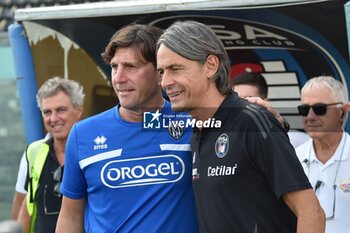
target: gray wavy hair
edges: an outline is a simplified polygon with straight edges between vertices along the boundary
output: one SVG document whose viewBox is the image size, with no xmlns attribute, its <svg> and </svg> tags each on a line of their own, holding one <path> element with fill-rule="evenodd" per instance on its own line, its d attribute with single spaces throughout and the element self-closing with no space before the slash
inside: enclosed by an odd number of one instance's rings
<svg viewBox="0 0 350 233">
<path fill-rule="evenodd" d="M 224 95 L 231 93 L 230 80 L 230 60 L 221 41 L 209 27 L 202 23 L 194 21 L 177 21 L 170 26 L 160 37 L 157 43 L 157 52 L 161 44 L 163 44 L 168 48 L 177 54 L 185 58 L 193 61 L 197 61 L 201 64 L 204 64 L 209 55 L 213 55 L 217 56 L 220 62 L 218 70 L 213 78 L 219 91 Z"/>
<path fill-rule="evenodd" d="M 344 102 L 342 103 L 348 102 L 348 97 L 347 92 L 345 87 L 342 83 L 331 76 L 319 76 L 310 79 L 306 82 L 301 91 L 303 93 L 308 90 L 312 89 L 317 88 L 322 84 L 326 86 L 331 92 L 334 98 L 334 100 L 340 102 Z"/>
<path fill-rule="evenodd" d="M 73 80 L 68 80 L 58 77 L 53 77 L 44 82 L 41 87 L 40 87 L 36 96 L 37 104 L 41 111 L 41 104 L 43 99 L 56 95 L 59 91 L 62 91 L 70 97 L 71 102 L 74 107 L 82 106 L 83 104 L 84 99 L 85 95 L 83 89 L 83 87 L 77 82 Z"/>
</svg>

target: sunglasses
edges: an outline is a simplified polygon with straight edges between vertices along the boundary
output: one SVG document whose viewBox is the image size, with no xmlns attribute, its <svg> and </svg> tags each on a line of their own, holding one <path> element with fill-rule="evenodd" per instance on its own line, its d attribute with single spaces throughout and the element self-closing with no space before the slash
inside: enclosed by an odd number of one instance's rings
<svg viewBox="0 0 350 233">
<path fill-rule="evenodd" d="M 321 116 L 327 113 L 327 107 L 330 106 L 340 104 L 342 104 L 342 102 L 337 102 L 335 103 L 327 104 L 321 103 L 317 103 L 313 105 L 304 104 L 297 107 L 298 109 L 299 114 L 302 116 L 307 116 L 309 112 L 309 111 L 311 107 L 313 111 L 316 115 Z"/>
<path fill-rule="evenodd" d="M 60 210 L 60 204 L 61 203 L 57 202 L 57 198 L 61 198 L 63 196 L 60 192 L 61 180 L 62 182 L 63 168 L 59 166 L 58 166 L 56 170 L 53 173 L 53 179 L 55 182 L 54 187 L 53 185 L 53 190 L 51 185 L 45 185 L 44 194 L 43 196 L 44 210 L 45 215 L 58 215 Z M 50 193 L 53 191 L 53 195 Z"/>
<path fill-rule="evenodd" d="M 62 177 L 62 167 L 59 166 L 54 172 L 53 174 L 53 178 L 56 182 L 55 186 L 54 184 L 54 189 L 53 191 L 55 196 L 59 197 L 59 198 L 63 195 L 60 193 L 60 189 Z"/>
<path fill-rule="evenodd" d="M 331 211 L 331 213 L 326 213 L 326 220 L 333 220 L 335 216 L 336 199 L 336 191 L 337 185 L 334 184 L 332 187 L 333 193 L 333 203 Z M 317 197 L 319 194 L 318 190 L 322 187 L 320 186 L 324 186 L 324 184 L 323 182 L 319 180 L 319 182 L 318 180 L 314 189 Z M 331 201 L 331 198 L 328 200 Z M 328 212 L 330 212 L 329 210 Z"/>
</svg>

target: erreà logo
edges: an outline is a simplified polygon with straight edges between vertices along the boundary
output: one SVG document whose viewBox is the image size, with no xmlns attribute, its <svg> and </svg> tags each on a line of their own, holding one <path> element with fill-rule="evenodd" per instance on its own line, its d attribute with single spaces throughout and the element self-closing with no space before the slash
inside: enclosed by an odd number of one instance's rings
<svg viewBox="0 0 350 233">
<path fill-rule="evenodd" d="M 97 136 L 94 140 L 95 145 L 94 145 L 93 149 L 96 150 L 103 149 L 107 149 L 108 147 L 108 145 L 104 143 L 108 140 L 107 139 L 106 137 L 102 135 L 103 136 Z"/>
<path fill-rule="evenodd" d="M 183 177 L 185 170 L 184 162 L 181 158 L 175 155 L 162 155 L 160 156 L 153 156 L 130 159 L 111 161 L 104 166 L 101 171 L 101 180 L 104 185 L 111 188 L 119 188 L 136 186 L 160 184 L 177 182 L 179 180 Z"/>
</svg>

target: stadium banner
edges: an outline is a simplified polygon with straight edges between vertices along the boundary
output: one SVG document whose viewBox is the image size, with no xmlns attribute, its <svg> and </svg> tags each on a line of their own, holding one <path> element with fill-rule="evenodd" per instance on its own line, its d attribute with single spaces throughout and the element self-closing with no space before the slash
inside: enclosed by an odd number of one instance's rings
<svg viewBox="0 0 350 233">
<path fill-rule="evenodd" d="M 110 75 L 110 67 L 103 63 L 100 55 L 110 38 L 117 29 L 134 22 L 149 23 L 164 29 L 177 20 L 194 20 L 202 22 L 211 27 L 223 42 L 231 60 L 231 79 L 237 74 L 246 70 L 257 71 L 261 72 L 266 79 L 269 86 L 269 97 L 273 106 L 278 108 L 291 124 L 292 128 L 302 129 L 302 124 L 296 108 L 300 103 L 300 90 L 307 80 L 313 77 L 321 75 L 330 75 L 343 82 L 349 89 L 350 81 L 350 71 L 346 25 L 344 6 L 343 1 L 315 1 L 304 3 L 277 5 L 270 5 L 239 8 L 229 7 L 206 10 L 193 10 L 169 11 L 152 13 L 94 17 L 83 17 L 67 19 L 59 19 L 30 21 L 25 26 L 33 47 L 37 46 L 44 37 L 39 39 L 33 25 L 44 27 L 71 40 L 73 45 L 69 47 L 57 46 L 62 48 L 64 59 L 73 60 L 73 50 L 81 50 L 90 57 L 106 81 Z M 81 65 L 65 61 L 63 65 L 70 70 L 64 72 L 70 75 L 81 75 L 80 71 L 74 71 L 74 66 L 81 67 Z M 34 62 L 43 64 L 42 57 L 34 55 Z M 87 76 L 80 82 L 93 82 Z M 49 33 L 53 39 L 58 41 L 57 36 Z M 57 53 L 52 49 L 46 53 Z M 41 73 L 41 77 L 46 77 L 47 73 Z M 349 123 L 346 128 L 349 133 L 350 129 Z"/>
</svg>

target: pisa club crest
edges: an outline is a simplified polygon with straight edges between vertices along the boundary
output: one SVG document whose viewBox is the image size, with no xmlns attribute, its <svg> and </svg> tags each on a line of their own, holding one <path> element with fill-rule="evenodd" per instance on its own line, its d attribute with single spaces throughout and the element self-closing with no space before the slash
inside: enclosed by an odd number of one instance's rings
<svg viewBox="0 0 350 233">
<path fill-rule="evenodd" d="M 226 153 L 227 154 L 229 147 L 229 138 L 227 134 L 226 133 L 222 133 L 217 139 L 215 145 L 215 152 L 218 157 L 221 158 L 225 157 Z"/>
</svg>

